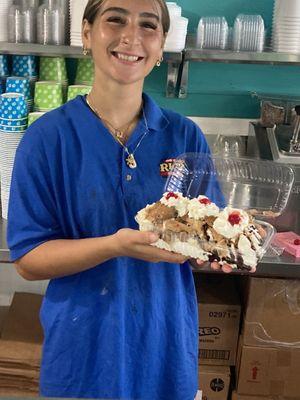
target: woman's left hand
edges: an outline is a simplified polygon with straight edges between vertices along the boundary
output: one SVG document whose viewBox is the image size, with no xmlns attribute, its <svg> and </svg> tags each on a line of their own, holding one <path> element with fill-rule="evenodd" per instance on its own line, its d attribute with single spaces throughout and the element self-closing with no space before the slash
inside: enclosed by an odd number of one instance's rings
<svg viewBox="0 0 300 400">
<path fill-rule="evenodd" d="M 234 270 L 233 269 L 229 264 L 225 264 L 221 265 L 217 262 L 213 262 L 209 264 L 212 270 L 221 270 L 225 273 L 230 273 Z M 201 266 L 206 263 L 206 262 L 199 259 L 196 260 L 197 266 Z"/>
</svg>

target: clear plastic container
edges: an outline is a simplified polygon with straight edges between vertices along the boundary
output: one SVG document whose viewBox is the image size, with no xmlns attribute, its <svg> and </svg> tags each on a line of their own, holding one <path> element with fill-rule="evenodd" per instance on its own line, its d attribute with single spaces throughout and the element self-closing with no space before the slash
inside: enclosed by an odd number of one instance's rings
<svg viewBox="0 0 300 400">
<path fill-rule="evenodd" d="M 226 21 L 225 17 L 202 17 L 199 22 L 197 30 L 197 47 L 203 49 L 220 49 L 222 50 L 227 48 L 228 40 L 228 34 L 229 30 L 227 21 Z"/>
<path fill-rule="evenodd" d="M 264 48 L 265 38 L 265 31 L 264 22 L 263 18 L 259 15 L 249 15 L 239 14 L 235 19 L 233 35 L 233 50 L 238 51 L 251 51 L 262 52 Z"/>
<path fill-rule="evenodd" d="M 174 163 L 171 173 L 166 183 L 165 191 L 179 192 L 190 199 L 206 193 L 209 189 L 208 197 L 215 198 L 220 198 L 223 196 L 226 205 L 235 208 L 239 208 L 250 212 L 257 217 L 261 218 L 274 217 L 279 216 L 286 207 L 291 191 L 294 180 L 294 174 L 293 170 L 290 166 L 280 164 L 270 161 L 242 158 L 224 158 L 221 156 L 212 156 L 207 154 L 195 153 L 187 153 L 178 157 Z M 212 181 L 217 181 L 220 185 L 211 185 Z"/>
<path fill-rule="evenodd" d="M 198 246 L 208 252 L 203 260 L 215 261 L 215 255 L 218 262 L 231 263 L 234 268 L 243 269 L 253 272 L 256 270 L 256 265 L 266 252 L 276 231 L 269 221 L 282 213 L 285 208 L 289 198 L 294 180 L 294 173 L 291 167 L 284 165 L 279 165 L 273 162 L 238 158 L 226 158 L 196 153 L 187 153 L 177 157 L 165 186 L 165 192 L 180 193 L 190 200 L 202 195 L 206 196 L 217 204 L 221 210 L 225 208 L 236 209 L 248 212 L 253 218 L 253 222 L 261 236 L 258 248 L 251 239 L 251 245 L 256 254 L 250 261 L 246 250 L 242 250 L 239 241 L 244 234 L 250 240 L 252 232 L 251 219 L 247 228 L 236 236 L 225 240 L 215 237 L 209 241 L 197 238 L 193 243 L 193 247 L 187 244 L 186 233 L 184 233 L 184 244 L 180 243 L 179 248 L 177 242 L 182 240 L 182 235 L 177 233 L 169 235 L 166 240 L 173 252 L 177 248 L 182 250 L 189 256 Z M 162 236 L 161 247 L 164 248 L 164 236 Z"/>
</svg>

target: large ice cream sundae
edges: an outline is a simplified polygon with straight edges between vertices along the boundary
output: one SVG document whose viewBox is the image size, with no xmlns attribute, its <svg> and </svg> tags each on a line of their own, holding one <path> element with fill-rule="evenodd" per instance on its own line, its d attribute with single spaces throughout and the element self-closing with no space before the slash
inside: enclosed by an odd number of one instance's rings
<svg viewBox="0 0 300 400">
<path fill-rule="evenodd" d="M 137 213 L 136 218 L 140 231 L 153 231 L 159 235 L 159 240 L 153 244 L 154 246 L 204 261 L 217 262 L 221 265 L 228 264 L 233 268 L 254 271 L 258 261 L 262 255 L 262 246 L 265 233 L 263 228 L 258 224 L 250 214 L 240 209 L 228 207 L 221 209 L 206 196 L 201 195 L 196 198 L 190 199 L 177 192 L 166 192 L 160 200 L 155 203 L 148 205 Z"/>
</svg>

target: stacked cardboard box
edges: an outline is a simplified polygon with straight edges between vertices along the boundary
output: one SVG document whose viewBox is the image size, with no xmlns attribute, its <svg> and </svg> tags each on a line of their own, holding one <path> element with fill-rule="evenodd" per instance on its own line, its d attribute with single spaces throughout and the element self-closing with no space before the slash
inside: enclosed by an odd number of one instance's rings
<svg viewBox="0 0 300 400">
<path fill-rule="evenodd" d="M 0 396 L 8 396 L 31 397 L 38 395 L 38 385 L 43 334 L 39 321 L 39 311 L 42 300 L 42 296 L 33 294 L 21 293 L 16 293 L 13 298 L 12 304 L 4 318 L 0 342 Z"/>
<path fill-rule="evenodd" d="M 283 397 L 287 399 L 300 399 L 299 381 L 300 361 L 300 280 L 254 278 L 252 276 L 249 280 L 248 293 L 248 300 L 245 311 L 242 333 L 239 345 L 237 368 L 237 395 L 255 396 L 258 400 L 261 396 L 270 397 Z"/>
<path fill-rule="evenodd" d="M 240 317 L 241 307 L 234 280 L 232 277 L 221 275 L 207 275 L 199 274 L 195 279 L 198 301 L 199 323 L 199 386 L 203 393 L 203 399 L 208 400 L 227 400 L 230 383 L 230 366 L 235 365 L 238 338 L 239 334 Z"/>
</svg>

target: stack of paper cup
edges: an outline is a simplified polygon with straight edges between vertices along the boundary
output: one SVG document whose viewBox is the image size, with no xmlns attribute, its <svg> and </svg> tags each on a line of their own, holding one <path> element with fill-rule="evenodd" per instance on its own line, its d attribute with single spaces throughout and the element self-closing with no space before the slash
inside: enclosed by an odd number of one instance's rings
<svg viewBox="0 0 300 400">
<path fill-rule="evenodd" d="M 93 84 L 94 76 L 94 67 L 93 60 L 89 57 L 87 58 L 82 58 L 78 59 L 77 67 L 76 71 L 75 84 L 78 85 L 86 85 L 90 86 Z"/>
<path fill-rule="evenodd" d="M 40 57 L 40 61 L 39 78 L 40 81 L 51 81 L 51 82 L 55 81 L 61 84 L 63 92 L 63 101 L 65 101 L 67 96 L 67 92 L 68 82 L 65 58 L 61 57 Z"/>
<path fill-rule="evenodd" d="M 85 95 L 87 94 L 91 91 L 92 87 L 93 86 L 83 85 L 70 85 L 68 88 L 68 95 L 67 99 L 68 101 L 73 99 L 74 98 L 79 95 Z"/>
<path fill-rule="evenodd" d="M 70 18 L 71 24 L 70 22 L 71 27 L 70 32 L 70 42 L 71 46 L 82 46 L 81 31 L 83 14 L 88 0 L 70 0 Z"/>
<path fill-rule="evenodd" d="M 6 83 L 6 79 L 9 74 L 8 61 L 8 56 L 6 55 L 0 55 L 0 93 L 4 92 L 5 91 Z"/>
<path fill-rule="evenodd" d="M 62 105 L 64 101 L 63 100 L 62 86 L 61 83 L 53 81 L 38 81 L 35 86 L 34 105 L 34 111 L 46 112 L 56 108 Z"/>
<path fill-rule="evenodd" d="M 274 52 L 300 53 L 300 0 L 276 0 L 274 5 L 273 18 L 272 41 L 272 48 Z"/>
<path fill-rule="evenodd" d="M 22 138 L 27 127 L 27 107 L 26 100 L 23 94 L 17 93 L 5 93 L 0 96 L 0 164 L 1 186 L 1 196 L 2 218 L 7 219 L 9 195 L 12 172 L 16 150 L 20 141 Z"/>
<path fill-rule="evenodd" d="M 32 55 L 13 55 L 12 60 L 12 74 L 13 76 L 24 77 L 28 78 L 30 82 L 31 98 L 32 99 L 33 98 L 35 82 L 36 82 L 38 78 L 37 61 L 37 57 Z M 32 109 L 30 108 L 29 112 Z"/>
<path fill-rule="evenodd" d="M 188 23 L 188 19 L 181 16 L 181 7 L 174 2 L 166 2 L 169 11 L 170 17 L 170 28 L 166 40 L 164 48 L 165 51 L 181 51 L 184 49 L 186 40 L 187 31 Z"/>
<path fill-rule="evenodd" d="M 24 95 L 27 104 L 28 110 L 29 113 L 32 109 L 33 105 L 33 99 L 31 93 L 30 83 L 30 79 L 29 78 L 21 77 L 8 77 L 6 81 L 6 93 L 20 93 Z"/>
</svg>

